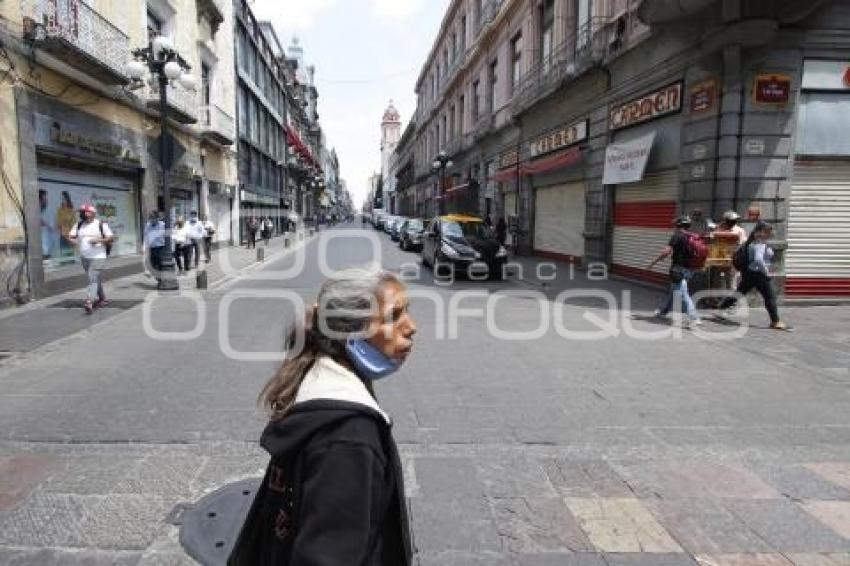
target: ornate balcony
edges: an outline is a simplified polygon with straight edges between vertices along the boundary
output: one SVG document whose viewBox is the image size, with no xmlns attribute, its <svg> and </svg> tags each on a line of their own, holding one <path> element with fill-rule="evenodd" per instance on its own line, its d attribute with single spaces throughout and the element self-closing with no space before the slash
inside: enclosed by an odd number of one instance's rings
<svg viewBox="0 0 850 566">
<path fill-rule="evenodd" d="M 85 73 L 106 84 L 123 84 L 127 82 L 124 67 L 130 56 L 129 37 L 82 0 L 23 0 L 21 4 L 24 30 L 27 37 L 33 41 L 35 46 L 58 57 L 65 63 Z"/>
<path fill-rule="evenodd" d="M 201 137 L 219 145 L 233 145 L 235 138 L 235 127 L 234 118 L 216 105 L 212 104 L 205 106 L 201 106 L 198 125 L 197 127 Z"/>
<path fill-rule="evenodd" d="M 167 92 L 168 116 L 178 122 L 185 124 L 195 124 L 197 121 L 197 93 L 188 91 L 168 85 Z M 159 88 L 156 82 L 152 81 L 146 85 L 142 95 L 148 108 L 153 108 L 159 110 L 160 105 L 159 92 Z"/>
<path fill-rule="evenodd" d="M 222 22 L 226 19 L 222 5 L 222 0 L 197 0 L 197 12 L 199 16 L 206 16 L 210 22 L 210 23 L 215 33 Z"/>
</svg>

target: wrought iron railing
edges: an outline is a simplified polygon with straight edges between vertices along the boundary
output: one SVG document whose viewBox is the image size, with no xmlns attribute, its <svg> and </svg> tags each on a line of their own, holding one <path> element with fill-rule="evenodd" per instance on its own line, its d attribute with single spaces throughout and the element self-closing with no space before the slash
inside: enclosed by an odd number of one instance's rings
<svg viewBox="0 0 850 566">
<path fill-rule="evenodd" d="M 595 64 L 601 63 L 605 59 L 606 47 L 602 32 L 608 19 L 602 18 L 593 18 L 587 22 L 565 41 L 553 49 L 551 53 L 544 57 L 525 74 L 520 79 L 517 85 L 512 103 L 514 112 L 524 110 L 546 95 L 568 78 L 579 74 Z"/>
<path fill-rule="evenodd" d="M 23 18 L 43 27 L 47 39 L 59 39 L 73 46 L 80 51 L 104 64 L 116 73 L 123 75 L 125 65 L 130 56 L 129 37 L 82 0 L 22 0 L 21 5 Z"/>
<path fill-rule="evenodd" d="M 235 140 L 235 119 L 215 104 L 209 105 L 201 106 L 198 126 L 201 131 L 212 132 L 216 133 L 230 140 Z"/>
</svg>

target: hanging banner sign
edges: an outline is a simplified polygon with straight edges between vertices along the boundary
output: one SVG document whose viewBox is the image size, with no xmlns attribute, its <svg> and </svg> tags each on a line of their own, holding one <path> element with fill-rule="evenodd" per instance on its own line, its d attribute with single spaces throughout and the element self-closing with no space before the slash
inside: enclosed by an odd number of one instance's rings
<svg viewBox="0 0 850 566">
<path fill-rule="evenodd" d="M 612 109 L 609 118 L 609 129 L 617 130 L 638 124 L 680 111 L 682 106 L 682 83 L 681 81 L 647 94 Z"/>
<path fill-rule="evenodd" d="M 711 110 L 715 107 L 715 103 L 717 98 L 717 83 L 713 80 L 708 80 L 693 86 L 690 90 L 690 112 L 693 114 L 703 113 Z"/>
<path fill-rule="evenodd" d="M 603 176 L 603 184 L 616 184 L 636 182 L 643 178 L 646 167 L 655 136 L 655 131 L 631 141 L 608 145 L 606 149 L 605 162 Z"/>
</svg>

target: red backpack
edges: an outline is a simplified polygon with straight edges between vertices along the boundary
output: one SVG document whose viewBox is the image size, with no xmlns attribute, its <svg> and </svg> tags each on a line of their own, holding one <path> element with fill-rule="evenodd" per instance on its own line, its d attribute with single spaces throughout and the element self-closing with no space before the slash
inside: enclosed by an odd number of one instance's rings
<svg viewBox="0 0 850 566">
<path fill-rule="evenodd" d="M 701 236 L 695 233 L 684 231 L 686 245 L 687 255 L 685 262 L 685 267 L 698 270 L 704 267 L 709 254 L 709 250 L 708 246 Z"/>
</svg>

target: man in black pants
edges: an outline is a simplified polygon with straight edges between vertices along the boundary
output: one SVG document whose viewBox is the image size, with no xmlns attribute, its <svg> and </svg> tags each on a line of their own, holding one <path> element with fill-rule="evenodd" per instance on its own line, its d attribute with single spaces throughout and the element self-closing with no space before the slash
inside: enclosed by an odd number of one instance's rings
<svg viewBox="0 0 850 566">
<path fill-rule="evenodd" d="M 772 233 L 772 227 L 764 221 L 758 221 L 746 243 L 748 262 L 746 267 L 741 274 L 741 280 L 734 295 L 726 298 L 719 308 L 726 310 L 732 309 L 736 304 L 739 297 L 744 296 L 753 289 L 757 290 L 762 296 L 771 321 L 770 328 L 778 330 L 789 330 L 788 325 L 779 319 L 776 294 L 768 265 L 773 259 L 774 251 L 766 244 Z"/>
</svg>

